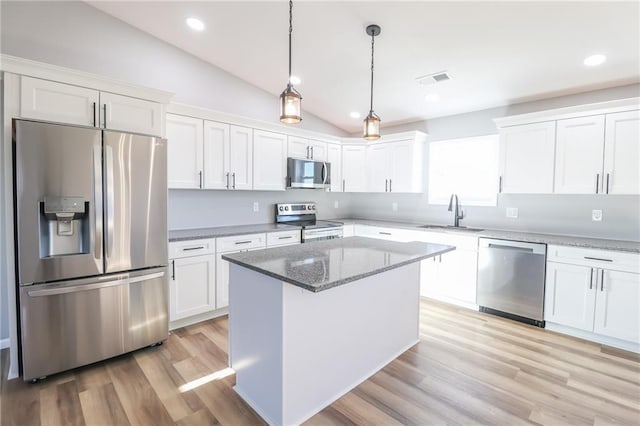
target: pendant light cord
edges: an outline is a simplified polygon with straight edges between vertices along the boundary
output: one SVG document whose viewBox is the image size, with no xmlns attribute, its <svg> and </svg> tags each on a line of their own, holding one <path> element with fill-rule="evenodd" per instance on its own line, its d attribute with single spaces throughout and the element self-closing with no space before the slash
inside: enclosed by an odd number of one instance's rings
<svg viewBox="0 0 640 426">
<path fill-rule="evenodd" d="M 375 36 L 372 32 L 371 49 L 371 81 L 370 102 L 370 113 L 374 112 L 373 111 L 373 94 L 374 80 L 373 82 L 374 76 L 374 40 Z"/>
<path fill-rule="evenodd" d="M 291 87 L 291 80 L 292 58 L 292 8 L 293 4 L 291 0 L 289 2 L 289 65 L 288 82 L 288 86 Z"/>
</svg>

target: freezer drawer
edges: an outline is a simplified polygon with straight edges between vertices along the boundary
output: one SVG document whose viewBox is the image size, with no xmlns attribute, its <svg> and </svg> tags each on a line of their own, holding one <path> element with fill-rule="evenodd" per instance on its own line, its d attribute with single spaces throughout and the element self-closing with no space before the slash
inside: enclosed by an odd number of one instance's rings
<svg viewBox="0 0 640 426">
<path fill-rule="evenodd" d="M 105 359 L 164 340 L 168 335 L 168 282 L 167 267 L 162 267 L 133 273 L 117 274 L 91 279 L 76 280 L 53 284 L 25 286 L 20 289 L 20 301 L 23 380 L 31 380 Z"/>
</svg>

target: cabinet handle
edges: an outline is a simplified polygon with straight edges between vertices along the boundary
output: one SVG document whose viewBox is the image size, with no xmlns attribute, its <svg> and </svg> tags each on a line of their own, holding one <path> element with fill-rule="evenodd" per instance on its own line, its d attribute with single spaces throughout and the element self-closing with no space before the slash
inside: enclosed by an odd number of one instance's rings
<svg viewBox="0 0 640 426">
<path fill-rule="evenodd" d="M 600 279 L 601 283 L 601 292 L 605 291 L 604 290 L 604 269 L 600 269 L 601 275 Z"/>
<path fill-rule="evenodd" d="M 389 180 L 385 179 L 385 192 L 388 192 L 388 181 Z"/>
<path fill-rule="evenodd" d="M 229 174 L 227 171 L 226 176 L 226 188 L 229 189 Z"/>
<path fill-rule="evenodd" d="M 314 148 L 312 145 L 310 148 L 311 152 L 311 157 L 309 158 L 313 159 L 314 157 Z"/>
<path fill-rule="evenodd" d="M 310 149 L 310 148 L 308 145 L 306 148 L 306 158 L 309 159 L 310 157 L 310 153 L 309 155 Z"/>
<path fill-rule="evenodd" d="M 503 183 L 503 177 L 501 176 L 499 176 L 499 186 L 498 193 L 502 193 Z"/>
<path fill-rule="evenodd" d="M 294 238 L 291 236 L 282 236 L 277 238 L 280 240 Z"/>
<path fill-rule="evenodd" d="M 202 189 L 202 171 L 199 171 L 199 188 Z"/>
<path fill-rule="evenodd" d="M 345 179 L 343 179 L 342 186 L 342 191 L 345 192 L 346 192 L 345 189 Z"/>
<path fill-rule="evenodd" d="M 235 173 L 236 172 L 232 173 L 232 183 L 233 181 L 232 188 L 235 189 L 236 187 L 236 182 Z"/>
<path fill-rule="evenodd" d="M 234 244 L 239 245 L 244 244 L 248 244 L 252 242 L 251 240 L 246 240 L 248 241 L 239 241 L 234 243 Z"/>
<path fill-rule="evenodd" d="M 392 179 L 389 179 L 389 192 L 392 192 Z"/>
<path fill-rule="evenodd" d="M 592 260 L 608 262 L 613 262 L 613 260 L 612 259 L 598 258 L 594 257 L 584 256 L 584 259 L 588 260 Z"/>
<path fill-rule="evenodd" d="M 598 172 L 596 175 L 596 189 L 595 193 L 598 194 L 599 192 L 599 181 L 600 175 Z"/>
<path fill-rule="evenodd" d="M 610 175 L 608 172 L 606 175 L 606 194 L 609 194 L 609 187 Z"/>
<path fill-rule="evenodd" d="M 388 232 L 384 232 L 380 231 L 379 234 L 384 235 L 386 235 L 391 236 L 392 234 Z"/>
<path fill-rule="evenodd" d="M 93 127 L 96 127 L 96 102 L 93 102 Z"/>
<path fill-rule="evenodd" d="M 439 259 L 439 263 L 442 263 L 442 259 L 440 254 L 438 257 Z"/>
<path fill-rule="evenodd" d="M 104 118 L 103 127 L 106 128 L 107 128 L 107 105 L 105 102 L 104 107 Z"/>
<path fill-rule="evenodd" d="M 175 260 L 172 260 L 172 280 L 175 280 Z"/>
<path fill-rule="evenodd" d="M 204 249 L 206 247 L 202 246 L 196 246 L 198 247 L 193 247 L 183 248 L 182 250 L 184 251 L 188 251 Z"/>
<path fill-rule="evenodd" d="M 593 272 L 594 272 L 593 268 L 590 268 L 590 282 L 589 289 L 591 290 L 593 287 Z"/>
</svg>

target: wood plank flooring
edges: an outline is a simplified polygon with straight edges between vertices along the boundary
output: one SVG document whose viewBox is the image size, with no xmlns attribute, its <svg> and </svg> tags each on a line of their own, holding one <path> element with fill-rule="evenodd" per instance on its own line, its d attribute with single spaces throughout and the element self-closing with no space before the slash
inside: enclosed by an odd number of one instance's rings
<svg viewBox="0 0 640 426">
<path fill-rule="evenodd" d="M 640 356 L 495 317 L 423 299 L 421 306 L 420 342 L 366 381 L 309 420 L 308 425 L 476 424 L 499 425 L 541 424 L 640 425 Z M 3 426 L 16 425 L 244 425 L 263 424 L 262 420 L 233 392 L 234 374 L 222 377 L 227 364 L 227 318 L 220 318 L 174 331 L 163 346 L 147 349 L 48 378 L 36 384 L 24 383 L 21 379 L 6 381 L 8 350 L 3 350 L 0 382 L 0 422 Z"/>
</svg>

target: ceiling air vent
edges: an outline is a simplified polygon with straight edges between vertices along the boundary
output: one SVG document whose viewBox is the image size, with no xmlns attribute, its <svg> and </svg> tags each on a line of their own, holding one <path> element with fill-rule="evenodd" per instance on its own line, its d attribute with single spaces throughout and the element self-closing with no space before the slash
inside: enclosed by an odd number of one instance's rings
<svg viewBox="0 0 640 426">
<path fill-rule="evenodd" d="M 441 71 L 443 72 L 439 72 L 423 76 L 416 78 L 417 82 L 422 85 L 429 85 L 446 81 L 452 79 L 446 71 Z"/>
</svg>

